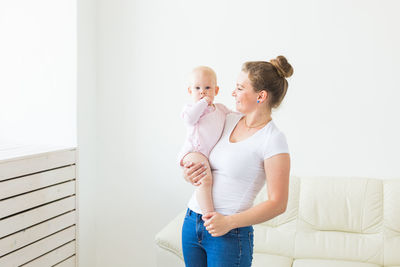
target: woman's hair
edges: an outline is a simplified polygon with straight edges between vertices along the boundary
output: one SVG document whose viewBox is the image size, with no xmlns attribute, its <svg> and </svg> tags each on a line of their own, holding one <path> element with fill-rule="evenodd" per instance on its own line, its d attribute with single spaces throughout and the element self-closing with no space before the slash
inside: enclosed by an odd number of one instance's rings
<svg viewBox="0 0 400 267">
<path fill-rule="evenodd" d="M 279 56 L 275 59 L 271 59 L 270 62 L 261 61 L 257 61 L 245 62 L 242 67 L 242 71 L 246 72 L 251 82 L 252 86 L 257 93 L 264 90 L 268 92 L 269 104 L 270 108 L 277 108 L 281 103 L 287 92 L 288 84 L 286 78 L 291 76 L 293 73 L 293 69 L 284 56 Z"/>
</svg>

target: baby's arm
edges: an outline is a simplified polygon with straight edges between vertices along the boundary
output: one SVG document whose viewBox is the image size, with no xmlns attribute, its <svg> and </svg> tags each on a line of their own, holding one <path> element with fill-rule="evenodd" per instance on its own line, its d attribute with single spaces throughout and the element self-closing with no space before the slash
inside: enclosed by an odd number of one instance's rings
<svg viewBox="0 0 400 267">
<path fill-rule="evenodd" d="M 201 99 L 192 106 L 186 106 L 183 111 L 182 113 L 182 117 L 186 124 L 191 125 L 193 125 L 197 123 L 200 118 L 201 115 L 207 107 L 208 105 L 207 101 L 205 99 Z"/>
</svg>

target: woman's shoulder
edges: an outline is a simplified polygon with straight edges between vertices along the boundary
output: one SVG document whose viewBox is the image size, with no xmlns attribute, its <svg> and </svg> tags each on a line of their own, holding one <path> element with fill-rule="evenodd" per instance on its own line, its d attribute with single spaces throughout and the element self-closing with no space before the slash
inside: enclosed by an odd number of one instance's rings
<svg viewBox="0 0 400 267">
<path fill-rule="evenodd" d="M 274 136 L 281 134 L 283 134 L 283 133 L 277 125 L 276 126 L 275 120 L 271 120 L 264 128 L 264 133 L 265 135 Z"/>
<path fill-rule="evenodd" d="M 270 126 L 265 132 L 263 148 L 264 152 L 264 159 L 271 157 L 273 155 L 280 153 L 289 153 L 289 150 L 287 140 L 285 135 L 276 125 L 273 121 L 270 122 L 272 122 Z"/>
</svg>

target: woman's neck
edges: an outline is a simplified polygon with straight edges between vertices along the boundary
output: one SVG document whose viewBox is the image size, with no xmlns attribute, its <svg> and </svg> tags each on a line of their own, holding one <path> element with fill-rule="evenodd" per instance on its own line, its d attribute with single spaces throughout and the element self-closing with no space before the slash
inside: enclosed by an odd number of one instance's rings
<svg viewBox="0 0 400 267">
<path fill-rule="evenodd" d="M 266 124 L 271 120 L 272 120 L 271 113 L 264 110 L 263 111 L 259 110 L 256 110 L 256 111 L 246 114 L 245 115 L 245 122 L 246 126 L 250 128 L 253 127 L 262 126 Z"/>
</svg>

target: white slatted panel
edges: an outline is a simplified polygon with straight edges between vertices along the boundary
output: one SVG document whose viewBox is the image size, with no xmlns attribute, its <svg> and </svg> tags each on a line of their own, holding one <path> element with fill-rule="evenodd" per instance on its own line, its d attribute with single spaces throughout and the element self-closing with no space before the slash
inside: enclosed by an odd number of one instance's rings
<svg viewBox="0 0 400 267">
<path fill-rule="evenodd" d="M 46 188 L 32 192 L 15 197 L 0 201 L 0 218 L 2 218 L 37 206 L 72 195 L 75 193 L 75 181 L 72 181 L 60 184 Z"/>
<path fill-rule="evenodd" d="M 60 200 L 25 212 L 16 215 L 5 219 L 0 220 L 0 238 L 13 233 L 51 218 L 57 216 L 61 214 L 75 209 L 75 196 L 71 196 L 71 197 Z"/>
<path fill-rule="evenodd" d="M 53 266 L 55 267 L 73 267 L 75 266 L 75 262 L 76 260 L 74 255 L 73 257 L 69 258 L 62 262 L 56 265 Z"/>
<path fill-rule="evenodd" d="M 76 266 L 76 243 L 77 217 L 76 206 L 77 200 L 76 195 L 76 182 L 75 149 L 64 149 L 35 155 L 31 154 L 14 158 L 0 160 L 0 266 Z"/>
<path fill-rule="evenodd" d="M 71 241 L 75 239 L 75 226 L 73 226 L 39 241 L 4 256 L 0 258 L 0 266 L 5 267 L 18 266 L 28 262 L 50 251 Z"/>
<path fill-rule="evenodd" d="M 64 166 L 75 164 L 75 149 L 70 149 L 66 150 L 63 150 L 56 153 L 52 152 L 43 153 L 36 155 L 31 155 L 12 159 L 2 160 L 0 162 L 0 181 L 3 180 L 21 176 Z"/>
<path fill-rule="evenodd" d="M 59 183 L 61 183 L 75 178 L 75 166 L 73 165 L 67 167 L 46 171 L 32 175 L 25 176 L 20 178 L 3 181 L 0 181 L 0 200 L 6 198 L 24 193 L 42 188 Z"/>
<path fill-rule="evenodd" d="M 75 212 L 73 211 L 66 214 L 57 217 L 39 224 L 31 227 L 23 231 L 18 232 L 1 239 L 0 240 L 0 256 L 4 255 L 43 238 L 75 224 Z"/>
<path fill-rule="evenodd" d="M 59 263 L 64 260 L 74 255 L 75 253 L 75 245 L 76 247 L 75 240 L 71 242 L 66 244 L 40 257 L 28 263 L 23 265 L 23 267 L 35 267 L 52 266 Z M 74 265 L 69 265 L 72 266 L 76 266 Z"/>
</svg>

